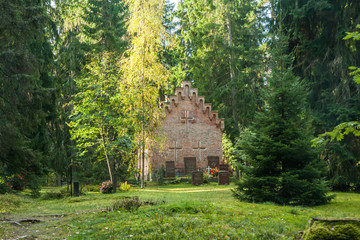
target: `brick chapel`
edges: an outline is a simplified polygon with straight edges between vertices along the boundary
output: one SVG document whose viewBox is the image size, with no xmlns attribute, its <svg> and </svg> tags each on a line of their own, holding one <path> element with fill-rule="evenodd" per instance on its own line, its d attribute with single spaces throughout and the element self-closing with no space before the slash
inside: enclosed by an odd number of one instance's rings
<svg viewBox="0 0 360 240">
<path fill-rule="evenodd" d="M 211 104 L 205 102 L 204 96 L 198 96 L 198 88 L 191 88 L 191 83 L 187 81 L 183 81 L 180 88 L 175 88 L 175 95 L 166 96 L 165 101 L 160 104 L 166 113 L 160 130 L 165 137 L 166 141 L 162 150 L 154 150 L 148 154 L 147 161 L 145 168 L 149 172 L 157 171 L 164 165 L 167 177 L 180 177 L 191 173 L 195 170 L 204 170 L 208 167 L 218 167 L 223 164 L 222 155 L 222 132 L 224 128 L 224 119 L 218 118 L 218 111 L 211 111 Z"/>
</svg>

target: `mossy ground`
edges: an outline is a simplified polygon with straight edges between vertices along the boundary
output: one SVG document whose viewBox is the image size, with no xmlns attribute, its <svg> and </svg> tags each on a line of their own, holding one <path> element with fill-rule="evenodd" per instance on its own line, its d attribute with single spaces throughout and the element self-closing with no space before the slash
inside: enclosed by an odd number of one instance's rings
<svg viewBox="0 0 360 240">
<path fill-rule="evenodd" d="M 316 221 L 309 229 L 304 232 L 303 239 L 306 240 L 335 240 L 333 239 L 340 240 L 360 240 L 360 220 L 356 221 L 349 221 L 349 219 L 344 219 L 344 221 L 336 221 L 332 222 L 320 221 Z"/>
<path fill-rule="evenodd" d="M 329 204 L 316 207 L 301 207 L 279 206 L 272 203 L 258 204 L 241 202 L 233 198 L 230 190 L 235 185 L 225 186 L 220 186 L 215 183 L 199 186 L 195 186 L 185 183 L 174 185 L 150 186 L 145 189 L 134 188 L 127 192 L 121 192 L 114 194 L 102 194 L 95 192 L 90 192 L 86 195 L 75 198 L 66 198 L 54 200 L 32 199 L 27 197 L 0 196 L 0 205 L 6 205 L 6 209 L 0 207 L 3 212 L 0 216 L 0 229 L 0 236 L 5 239 L 10 239 L 25 236 L 33 236 L 43 239 L 172 239 L 293 239 L 298 232 L 307 229 L 312 217 L 329 218 L 355 218 L 360 216 L 360 194 L 350 193 L 336 193 L 336 198 Z M 155 203 L 144 205 L 135 211 L 103 211 L 115 202 L 127 197 L 133 197 L 138 196 L 140 200 Z M 39 223 L 18 225 L 10 222 L 26 218 L 35 218 L 42 221 Z M 15 203 L 10 202 L 12 198 L 16 199 Z M 45 191 L 54 191 L 54 189 L 45 189 Z"/>
</svg>

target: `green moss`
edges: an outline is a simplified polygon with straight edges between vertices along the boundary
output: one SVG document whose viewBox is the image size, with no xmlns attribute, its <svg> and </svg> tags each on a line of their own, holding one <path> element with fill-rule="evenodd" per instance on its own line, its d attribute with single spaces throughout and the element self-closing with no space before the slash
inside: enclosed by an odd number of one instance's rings
<svg viewBox="0 0 360 240">
<path fill-rule="evenodd" d="M 328 222 L 316 221 L 311 228 L 306 231 L 303 236 L 303 240 L 331 240 L 335 239 L 340 240 L 360 240 L 360 221 L 344 221 Z"/>
</svg>

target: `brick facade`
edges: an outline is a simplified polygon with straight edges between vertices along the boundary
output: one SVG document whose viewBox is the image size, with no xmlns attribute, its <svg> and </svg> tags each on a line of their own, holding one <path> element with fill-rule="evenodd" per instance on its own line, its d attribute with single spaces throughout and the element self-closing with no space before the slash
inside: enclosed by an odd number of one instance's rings
<svg viewBox="0 0 360 240">
<path fill-rule="evenodd" d="M 218 118 L 218 113 L 215 111 L 211 111 L 211 104 L 205 103 L 204 97 L 198 95 L 198 89 L 192 88 L 190 82 L 183 81 L 180 88 L 175 88 L 175 95 L 166 97 L 165 101 L 161 104 L 165 111 L 166 115 L 161 126 L 161 132 L 166 136 L 164 146 L 160 149 L 153 149 L 149 152 L 146 165 L 147 169 L 152 171 L 152 175 L 161 168 L 162 164 L 165 168 L 167 177 L 171 177 L 175 175 L 180 176 L 191 173 L 195 169 L 205 170 L 208 166 L 222 164 L 222 132 L 224 128 L 224 120 Z"/>
</svg>

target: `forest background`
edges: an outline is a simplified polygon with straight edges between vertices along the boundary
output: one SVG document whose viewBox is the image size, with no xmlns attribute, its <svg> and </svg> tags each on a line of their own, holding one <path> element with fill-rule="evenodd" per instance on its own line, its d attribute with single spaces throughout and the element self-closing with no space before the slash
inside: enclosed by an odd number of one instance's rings
<svg viewBox="0 0 360 240">
<path fill-rule="evenodd" d="M 312 139 L 344 122 L 358 123 L 360 114 L 360 87 L 349 73 L 358 71 L 360 64 L 359 43 L 356 36 L 360 22 L 360 2 L 355 0 L 270 0 L 266 1 L 244 0 L 182 0 L 175 11 L 173 4 L 159 0 L 138 1 L 104 0 L 0 0 L 0 164 L 0 192 L 8 191 L 8 181 L 21 181 L 36 192 L 43 185 L 79 180 L 84 183 L 98 183 L 109 178 L 116 182 L 116 177 L 124 180 L 136 174 L 135 163 L 144 156 L 145 142 L 156 143 L 157 139 L 152 133 L 162 115 L 158 103 L 185 79 L 193 83 L 225 120 L 224 159 L 234 166 L 239 178 L 252 164 L 251 155 L 259 151 L 243 144 L 252 130 L 271 106 L 269 94 L 280 89 L 270 83 L 274 73 L 293 75 L 291 82 L 301 84 L 302 88 L 299 101 L 303 107 L 299 114 L 306 120 L 303 131 Z M 312 151 L 326 166 L 326 178 L 334 191 L 360 191 L 360 142 L 357 134 L 348 134 L 340 141 L 330 141 L 326 134 Z M 281 99 L 282 108 L 292 112 L 298 108 L 291 100 Z M 280 126 L 270 125 L 264 132 L 256 132 L 257 136 L 265 136 Z M 344 41 L 349 32 L 356 34 Z M 265 151 L 276 153 L 277 149 L 269 149 Z M 291 130 L 287 139 L 291 142 Z"/>
</svg>

